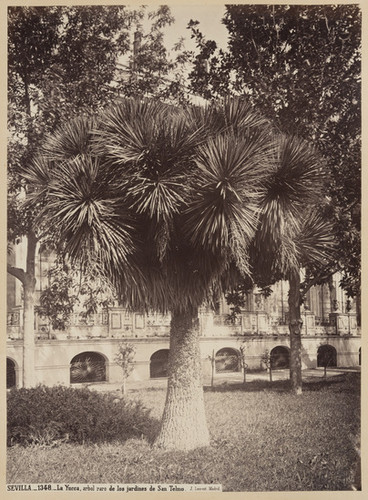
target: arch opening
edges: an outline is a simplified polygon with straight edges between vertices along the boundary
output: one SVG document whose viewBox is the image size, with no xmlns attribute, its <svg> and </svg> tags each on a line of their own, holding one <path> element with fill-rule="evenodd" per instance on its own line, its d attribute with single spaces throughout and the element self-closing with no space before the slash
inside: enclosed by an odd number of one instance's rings
<svg viewBox="0 0 368 500">
<path fill-rule="evenodd" d="M 106 361 L 103 355 L 96 352 L 89 351 L 83 352 L 77 355 L 71 360 L 70 369 L 70 383 L 102 382 L 107 380 L 106 375 Z"/>
<path fill-rule="evenodd" d="M 215 364 L 216 372 L 219 373 L 240 372 L 240 360 L 238 352 L 234 349 L 230 348 L 223 348 L 216 352 L 215 360 Z"/>
<path fill-rule="evenodd" d="M 168 376 L 168 363 L 169 349 L 161 349 L 161 350 L 154 352 L 150 358 L 150 378 L 163 378 Z"/>
<path fill-rule="evenodd" d="M 329 345 L 323 345 L 318 348 L 317 355 L 317 367 L 336 367 L 337 365 L 337 354 L 336 350 L 333 346 Z"/>
<path fill-rule="evenodd" d="M 288 348 L 284 346 L 276 346 L 276 347 L 272 349 L 270 353 L 271 357 L 271 368 L 274 369 L 286 369 L 290 368 L 290 352 Z"/>
<path fill-rule="evenodd" d="M 7 362 L 6 369 L 7 367 L 6 376 L 6 388 L 9 389 L 15 387 L 16 387 L 16 371 L 15 362 L 11 359 L 7 357 Z"/>
</svg>

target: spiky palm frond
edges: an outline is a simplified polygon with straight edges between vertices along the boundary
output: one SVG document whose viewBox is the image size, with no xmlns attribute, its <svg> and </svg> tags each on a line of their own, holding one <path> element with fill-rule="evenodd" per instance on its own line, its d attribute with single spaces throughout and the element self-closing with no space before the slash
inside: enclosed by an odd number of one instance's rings
<svg viewBox="0 0 368 500">
<path fill-rule="evenodd" d="M 41 155 L 38 155 L 22 171 L 22 176 L 27 182 L 27 196 L 25 202 L 25 206 L 32 206 L 34 207 L 43 202 L 47 193 L 52 177 L 53 164 L 48 159 Z"/>
<path fill-rule="evenodd" d="M 300 231 L 295 238 L 296 247 L 300 256 L 300 262 L 302 266 L 308 265 L 322 265 L 332 261 L 336 254 L 337 246 L 337 242 L 335 238 L 333 224 L 322 215 L 320 211 L 314 208 L 307 210 L 302 219 L 300 226 Z"/>
<path fill-rule="evenodd" d="M 125 194 L 125 200 L 131 210 L 151 221 L 147 230 L 153 235 L 158 254 L 162 260 L 170 243 L 171 226 L 173 219 L 186 206 L 190 187 L 191 172 L 194 167 L 193 156 L 199 139 L 199 132 L 188 120 L 185 113 L 169 105 L 155 101 L 125 99 L 117 106 L 108 110 L 101 118 L 101 128 L 95 133 L 97 147 L 102 155 L 108 158 L 116 175 L 116 184 Z"/>
<path fill-rule="evenodd" d="M 233 251 L 233 255 L 246 262 L 246 248 L 254 234 L 257 225 L 258 205 L 262 188 L 262 182 L 273 157 L 273 146 L 268 133 L 257 129 L 249 131 L 240 138 L 232 134 L 223 134 L 208 140 L 206 144 L 200 147 L 196 158 L 197 170 L 195 174 L 195 189 L 193 199 L 185 213 L 185 230 L 190 240 L 197 247 L 205 248 L 214 252 L 222 252 L 229 247 Z"/>
<path fill-rule="evenodd" d="M 80 360 L 72 362 L 70 369 L 71 383 L 77 383 L 96 382 L 105 380 L 106 374 L 106 370 L 104 362 L 94 358 L 88 357 L 80 357 Z"/>
<path fill-rule="evenodd" d="M 264 267 L 267 267 L 267 258 L 273 263 L 270 269 L 280 268 L 284 271 L 289 267 L 299 267 L 301 256 L 296 245 L 295 235 L 300 233 L 300 223 L 308 207 L 320 201 L 322 196 L 322 180 L 324 163 L 317 151 L 305 141 L 297 137 L 280 136 L 275 139 L 278 143 L 278 151 L 273 168 L 265 182 L 263 196 L 260 205 L 260 211 L 259 224 L 254 243 Z"/>
<path fill-rule="evenodd" d="M 130 164 L 150 167 L 150 163 L 157 162 L 156 168 L 172 168 L 179 157 L 186 158 L 190 152 L 191 148 L 196 144 L 196 132 L 190 130 L 185 116 L 169 106 L 159 103 L 153 103 L 144 107 L 122 106 L 116 107 L 108 111 L 102 116 L 100 129 L 96 134 L 100 138 L 101 152 L 108 155 L 115 163 Z"/>
<path fill-rule="evenodd" d="M 266 209 L 268 205 L 277 204 L 284 213 L 289 213 L 295 215 L 304 210 L 307 204 L 319 201 L 322 194 L 323 180 L 327 173 L 324 167 L 324 163 L 322 157 L 315 148 L 299 137 L 282 135 L 274 139 L 279 143 L 278 152 L 273 171 L 269 177 L 266 184 L 266 194 L 263 201 L 263 207 Z"/>
<path fill-rule="evenodd" d="M 186 182 L 192 162 L 193 153 L 197 143 L 197 134 L 195 130 L 191 130 L 184 114 L 167 105 L 158 102 L 125 100 L 118 106 L 110 110 L 102 117 L 100 130 L 96 133 L 100 142 L 100 147 L 118 170 L 120 165 L 126 175 L 122 175 L 120 185 L 125 191 L 131 205 L 137 212 L 157 221 L 163 220 L 167 222 L 172 218 L 173 214 L 178 213 L 184 202 L 186 187 Z"/>
<path fill-rule="evenodd" d="M 144 99 L 132 99 L 126 98 L 105 111 L 101 117 L 99 128 L 95 135 L 99 139 L 96 150 L 99 154 L 103 155 L 107 154 L 115 162 L 123 164 L 137 161 L 150 145 L 154 145 L 153 140 L 157 132 L 156 121 L 160 123 L 160 117 L 169 111 L 169 106 L 165 105 L 159 101 Z"/>
<path fill-rule="evenodd" d="M 199 106 L 194 105 L 187 107 L 184 111 L 188 122 L 192 128 L 201 132 L 201 142 L 204 142 L 209 136 L 217 134 L 224 130 L 224 123 L 222 114 L 218 112 L 217 108 L 211 103 L 207 104 Z"/>
<path fill-rule="evenodd" d="M 230 128 L 236 133 L 241 133 L 249 129 L 253 129 L 262 128 L 260 129 L 270 128 L 270 122 L 250 104 L 250 102 L 240 97 L 226 97 L 221 104 L 217 104 L 218 111 L 222 114 L 225 128 Z"/>
<path fill-rule="evenodd" d="M 204 106 L 192 106 L 186 109 L 186 112 L 189 122 L 193 123 L 197 129 L 202 132 L 204 139 L 215 136 L 220 133 L 231 132 L 240 135 L 250 129 L 271 129 L 270 122 L 251 105 L 248 101 L 238 96 L 215 101 Z"/>
<path fill-rule="evenodd" d="M 79 116 L 59 126 L 55 132 L 47 137 L 42 147 L 42 152 L 43 157 L 52 161 L 60 161 L 67 160 L 76 156 L 91 153 L 93 132 L 97 125 L 97 118 L 89 116 Z"/>
<path fill-rule="evenodd" d="M 104 259 L 111 265 L 119 268 L 133 250 L 132 229 L 131 219 L 126 209 L 119 193 L 105 182 L 105 173 L 98 160 L 87 156 L 79 156 L 69 161 L 60 163 L 53 171 L 47 194 L 47 205 L 41 213 L 40 218 L 46 216 L 49 221 L 53 221 L 55 229 L 59 236 L 61 245 L 65 245 L 64 251 L 72 260 L 104 254 Z"/>
</svg>

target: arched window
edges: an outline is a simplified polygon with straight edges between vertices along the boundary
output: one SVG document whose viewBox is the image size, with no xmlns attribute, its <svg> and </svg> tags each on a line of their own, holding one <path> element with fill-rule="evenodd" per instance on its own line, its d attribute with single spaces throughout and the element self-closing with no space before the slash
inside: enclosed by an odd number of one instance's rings
<svg viewBox="0 0 368 500">
<path fill-rule="evenodd" d="M 276 346 L 276 347 L 272 349 L 270 353 L 271 357 L 271 365 L 272 369 L 286 369 L 290 367 L 290 352 L 288 348 L 284 346 Z"/>
<path fill-rule="evenodd" d="M 7 359 L 7 364 L 6 383 L 6 388 L 9 389 L 16 386 L 16 378 L 15 363 L 12 359 L 8 358 Z"/>
<path fill-rule="evenodd" d="M 168 361 L 169 349 L 163 349 L 153 353 L 150 359 L 150 378 L 154 378 L 167 377 L 168 375 Z"/>
<path fill-rule="evenodd" d="M 329 345 L 326 344 L 319 347 L 317 353 L 317 367 L 336 367 L 337 365 L 337 354 L 336 350 L 333 346 Z"/>
<path fill-rule="evenodd" d="M 238 352 L 234 349 L 230 348 L 221 348 L 216 354 L 215 358 L 215 362 L 216 372 L 236 372 L 240 371 L 240 361 Z"/>
<path fill-rule="evenodd" d="M 84 352 L 77 355 L 71 360 L 70 369 L 70 382 L 74 383 L 99 382 L 106 381 L 106 362 L 104 356 L 95 352 Z"/>
</svg>

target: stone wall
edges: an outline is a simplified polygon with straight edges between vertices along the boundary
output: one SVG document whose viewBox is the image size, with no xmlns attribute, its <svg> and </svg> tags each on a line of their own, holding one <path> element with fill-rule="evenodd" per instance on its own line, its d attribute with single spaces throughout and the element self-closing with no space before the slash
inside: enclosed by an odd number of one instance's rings
<svg viewBox="0 0 368 500">
<path fill-rule="evenodd" d="M 91 352 L 101 354 L 106 364 L 107 383 L 121 383 L 121 368 L 113 361 L 121 339 L 107 338 L 91 339 L 37 340 L 35 352 L 36 376 L 36 382 L 51 386 L 57 384 L 70 385 L 70 362 L 77 355 L 84 352 Z M 200 343 L 204 377 L 208 377 L 211 372 L 211 356 L 217 353 L 220 349 L 229 348 L 238 353 L 242 343 L 246 341 L 246 360 L 250 369 L 257 370 L 263 367 L 261 358 L 266 349 L 270 351 L 277 346 L 283 346 L 289 349 L 289 341 L 288 336 L 279 337 L 272 336 L 232 336 L 202 337 Z M 302 356 L 303 368 L 315 368 L 317 364 L 317 353 L 319 346 L 326 344 L 333 346 L 337 352 L 337 367 L 357 366 L 359 362 L 359 350 L 361 346 L 361 340 L 359 336 L 340 337 L 336 336 L 330 337 L 316 335 L 314 336 L 303 336 L 302 343 L 303 347 Z M 169 349 L 169 337 L 159 337 L 145 338 L 127 337 L 123 340 L 134 343 L 136 348 L 135 367 L 131 376 L 132 380 L 148 380 L 150 376 L 150 358 L 156 352 L 163 349 Z M 22 368 L 23 346 L 21 340 L 8 341 L 7 350 L 7 356 L 15 363 L 16 383 L 18 387 L 22 387 Z"/>
</svg>

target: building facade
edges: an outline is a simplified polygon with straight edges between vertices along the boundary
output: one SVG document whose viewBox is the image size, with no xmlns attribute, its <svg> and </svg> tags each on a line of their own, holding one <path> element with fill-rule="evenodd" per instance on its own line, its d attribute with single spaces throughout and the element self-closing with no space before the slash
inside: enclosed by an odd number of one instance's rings
<svg viewBox="0 0 368 500">
<path fill-rule="evenodd" d="M 77 313 L 72 315 L 69 326 L 63 331 L 52 329 L 47 318 L 35 314 L 35 363 L 37 383 L 48 385 L 62 384 L 69 385 L 84 383 L 118 383 L 122 380 L 121 368 L 115 363 L 115 356 L 122 342 L 134 343 L 136 351 L 132 379 L 143 381 L 167 376 L 167 362 L 169 346 L 170 315 L 165 316 L 155 312 L 144 314 L 115 306 L 87 317 Z M 273 286 L 273 291 L 267 299 L 256 288 L 247 295 L 241 313 L 234 315 L 225 299 L 221 300 L 216 311 L 203 307 L 199 315 L 200 343 L 204 381 L 210 377 L 214 363 L 216 373 L 228 373 L 240 371 L 241 360 L 240 347 L 245 344 L 246 362 L 250 371 L 266 369 L 262 359 L 267 349 L 271 354 L 273 369 L 284 369 L 289 367 L 288 295 L 288 282 L 280 282 Z M 303 368 L 313 368 L 324 365 L 346 367 L 360 365 L 361 343 L 360 328 L 357 323 L 357 313 L 355 301 L 348 300 L 339 285 L 339 276 L 335 275 L 329 283 L 311 289 L 302 308 L 302 360 Z M 22 294 L 21 288 L 14 278 L 8 278 L 7 364 L 7 387 L 22 386 L 23 359 Z M 47 285 L 47 271 L 51 265 L 49 256 L 39 255 L 37 265 L 37 297 Z M 21 252 L 15 265 L 20 265 Z"/>
</svg>

